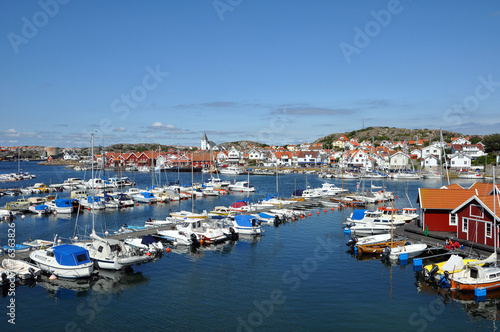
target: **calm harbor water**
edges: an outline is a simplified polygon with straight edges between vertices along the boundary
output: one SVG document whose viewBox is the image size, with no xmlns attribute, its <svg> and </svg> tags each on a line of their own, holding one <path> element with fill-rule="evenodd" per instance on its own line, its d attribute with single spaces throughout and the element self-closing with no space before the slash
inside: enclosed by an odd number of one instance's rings
<svg viewBox="0 0 500 332">
<path fill-rule="evenodd" d="M 493 300 L 478 304 L 473 301 L 459 301 L 437 293 L 417 283 L 412 266 L 389 266 L 377 259 L 359 260 L 347 252 L 346 241 L 341 225 L 342 220 L 350 214 L 350 209 L 323 212 L 324 208 L 311 210 L 312 216 L 277 227 L 265 227 L 265 235 L 259 239 L 243 238 L 236 242 L 209 247 L 194 252 L 187 248 L 178 247 L 157 260 L 126 271 L 101 273 L 98 281 L 43 280 L 33 285 L 18 285 L 14 297 L 8 296 L 6 288 L 2 290 L 0 330 L 59 331 L 117 331 L 167 330 L 180 331 L 323 331 L 346 330 L 427 331 L 442 329 L 477 331 L 495 330 L 498 304 Z M 179 203 L 144 205 L 118 211 L 96 212 L 98 230 L 116 230 L 125 223 L 142 226 L 147 218 L 164 218 L 170 210 L 191 210 L 192 202 L 188 200 Z M 20 243 L 30 237 L 52 239 L 55 233 L 66 239 L 74 234 L 76 217 L 55 216 L 36 217 L 27 214 L 24 219 L 16 219 L 16 241 Z M 31 185 L 36 182 L 61 183 L 68 177 L 84 177 L 84 173 L 58 167 L 40 166 L 33 162 L 21 162 L 22 170 L 38 175 L 37 179 L 0 184 L 0 188 Z M 394 202 L 397 207 L 409 207 L 407 192 L 414 207 L 418 187 L 440 187 L 441 181 L 387 181 L 386 186 L 400 197 Z M 314 175 L 288 175 L 279 176 L 279 195 L 288 198 L 295 188 L 304 188 L 306 184 L 318 187 L 324 180 Z M 250 180 L 259 190 L 248 198 L 252 202 L 276 192 L 276 178 L 268 176 L 251 176 Z M 246 199 L 246 194 L 236 193 L 227 196 L 194 200 L 194 209 L 198 211 L 208 210 L 217 205 L 230 205 L 234 200 Z M 191 173 L 163 173 L 161 182 L 180 180 L 181 184 L 191 182 Z M 152 183 L 151 174 L 126 173 L 141 189 Z M 78 216 L 78 233 L 89 231 L 91 217 L 89 212 Z M 11 298 L 15 299 L 15 326 L 8 323 L 7 307 Z M 1 162 L 0 173 L 17 172 L 17 163 Z M 0 244 L 6 244 L 8 224 L 4 222 L 0 224 Z M 344 181 L 346 188 L 355 190 L 356 181 Z M 225 179 L 245 180 L 246 176 L 220 176 Z M 0 201 L 1 206 L 18 197 L 2 197 Z M 194 174 L 195 182 L 208 175 Z M 325 180 L 334 183 L 340 186 L 340 180 Z M 382 181 L 373 181 L 378 186 Z"/>
</svg>

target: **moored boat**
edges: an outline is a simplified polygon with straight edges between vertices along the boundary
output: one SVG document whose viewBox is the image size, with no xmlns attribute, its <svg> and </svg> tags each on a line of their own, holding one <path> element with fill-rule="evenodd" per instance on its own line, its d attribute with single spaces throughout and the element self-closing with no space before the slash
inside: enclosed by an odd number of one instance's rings
<svg viewBox="0 0 500 332">
<path fill-rule="evenodd" d="M 79 246 L 68 244 L 63 244 L 46 249 L 42 249 L 31 252 L 29 256 L 34 263 L 43 270 L 59 277 L 68 278 L 82 278 L 89 277 L 93 271 L 93 263 L 90 259 L 88 250 Z"/>
</svg>

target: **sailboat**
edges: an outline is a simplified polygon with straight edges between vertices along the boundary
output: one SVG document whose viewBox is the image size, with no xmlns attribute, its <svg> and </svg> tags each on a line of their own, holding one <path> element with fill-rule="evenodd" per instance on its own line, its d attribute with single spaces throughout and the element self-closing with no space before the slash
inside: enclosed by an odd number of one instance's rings
<svg viewBox="0 0 500 332">
<path fill-rule="evenodd" d="M 493 221 L 494 251 L 489 257 L 483 260 L 479 260 L 474 262 L 470 262 L 465 266 L 463 270 L 457 273 L 453 273 L 450 277 L 451 281 L 451 290 L 469 291 L 473 291 L 478 288 L 484 288 L 489 290 L 498 289 L 500 288 L 500 268 L 497 264 L 497 247 L 498 231 L 496 225 L 497 218 L 496 208 L 498 204 L 497 190 L 493 190 Z M 493 187 L 496 188 L 495 178 L 493 178 Z M 495 168 L 493 165 L 493 174 L 495 174 Z"/>
<path fill-rule="evenodd" d="M 95 232 L 95 219 L 94 206 L 91 207 L 92 215 L 92 232 L 90 236 L 93 241 L 84 243 L 76 243 L 76 245 L 87 249 L 90 257 L 98 268 L 105 269 L 119 270 L 133 265 L 149 261 L 152 257 L 147 255 L 145 251 L 128 245 L 122 240 L 100 238 Z M 92 132 L 91 137 L 92 157 L 93 155 L 94 137 Z M 92 165 L 92 179 L 94 170 Z"/>
</svg>

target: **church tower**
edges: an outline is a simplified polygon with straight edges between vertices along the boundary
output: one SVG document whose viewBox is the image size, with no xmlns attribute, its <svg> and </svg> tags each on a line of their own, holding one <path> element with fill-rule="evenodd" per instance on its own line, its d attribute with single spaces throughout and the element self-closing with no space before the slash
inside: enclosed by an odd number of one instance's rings
<svg viewBox="0 0 500 332">
<path fill-rule="evenodd" d="M 209 148 L 209 142 L 205 132 L 204 132 L 203 136 L 201 140 L 201 150 L 206 151 L 204 150 L 209 150 L 210 146 Z"/>
</svg>

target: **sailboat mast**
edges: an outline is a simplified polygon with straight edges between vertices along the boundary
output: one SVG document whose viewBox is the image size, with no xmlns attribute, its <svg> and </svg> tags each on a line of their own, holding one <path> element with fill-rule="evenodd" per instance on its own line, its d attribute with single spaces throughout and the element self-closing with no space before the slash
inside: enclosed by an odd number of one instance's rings
<svg viewBox="0 0 500 332">
<path fill-rule="evenodd" d="M 194 176 L 193 171 L 194 173 L 193 166 L 193 150 L 191 153 L 191 183 L 192 193 L 191 197 L 192 205 L 192 213 L 194 213 L 194 199 L 195 195 L 194 188 Z"/>
<path fill-rule="evenodd" d="M 92 195 L 93 195 L 91 200 L 92 204 L 91 203 L 92 217 L 92 234 L 96 233 L 95 232 L 95 224 L 94 205 L 95 192 L 94 177 L 94 133 L 91 133 L 91 173 Z"/>
</svg>

